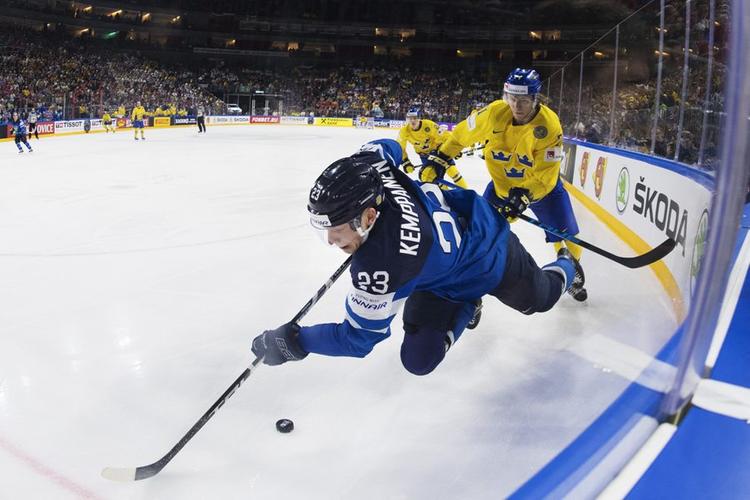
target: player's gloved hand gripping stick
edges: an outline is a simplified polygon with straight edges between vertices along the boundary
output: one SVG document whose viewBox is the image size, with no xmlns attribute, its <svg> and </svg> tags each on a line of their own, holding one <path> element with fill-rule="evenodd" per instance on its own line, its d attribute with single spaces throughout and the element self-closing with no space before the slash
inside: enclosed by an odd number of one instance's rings
<svg viewBox="0 0 750 500">
<path fill-rule="evenodd" d="M 106 467 L 101 473 L 104 478 L 116 481 L 134 481 L 149 478 L 159 473 L 206 423 L 215 413 L 234 393 L 251 374 L 256 367 L 263 361 L 263 357 L 256 357 L 250 365 L 203 415 L 168 453 L 160 459 L 152 464 L 134 468 L 124 468 Z M 349 256 L 345 261 L 319 289 L 316 293 L 293 318 L 289 323 L 296 325 L 310 310 L 349 266 L 353 256 Z"/>
<path fill-rule="evenodd" d="M 629 268 L 638 268 L 647 266 L 660 260 L 670 253 L 676 245 L 676 241 L 670 238 L 668 238 L 656 247 L 641 255 L 633 257 L 624 257 L 613 254 L 566 232 L 543 223 L 522 213 L 518 213 L 513 216 L 519 218 L 540 228 L 550 233 L 572 242 L 599 255 L 609 259 L 622 265 Z M 442 179 L 438 179 L 437 182 L 453 188 L 461 189 L 460 187 Z M 503 206 L 495 206 L 502 212 L 506 212 L 507 207 Z"/>
</svg>

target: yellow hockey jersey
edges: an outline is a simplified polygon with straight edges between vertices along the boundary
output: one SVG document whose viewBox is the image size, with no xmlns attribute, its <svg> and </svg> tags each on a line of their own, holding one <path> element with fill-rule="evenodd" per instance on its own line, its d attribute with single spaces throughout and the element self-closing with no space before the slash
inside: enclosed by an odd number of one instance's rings
<svg viewBox="0 0 750 500">
<path fill-rule="evenodd" d="M 533 200 L 539 200 L 548 194 L 558 182 L 562 152 L 562 130 L 558 116 L 547 106 L 541 105 L 537 114 L 529 123 L 522 125 L 513 125 L 513 117 L 509 106 L 503 100 L 496 100 L 458 124 L 453 130 L 450 136 L 440 148 L 441 152 L 453 157 L 460 152 L 462 148 L 478 142 L 483 143 L 487 141 L 484 151 L 485 162 L 493 181 L 496 194 L 505 199 L 513 186 L 528 189 Z"/>
<path fill-rule="evenodd" d="M 450 135 L 448 132 L 441 134 L 438 125 L 434 122 L 423 118 L 420 122 L 420 127 L 415 131 L 407 124 L 400 129 L 397 141 L 401 146 L 403 154 L 402 160 L 407 159 L 406 148 L 407 143 L 411 143 L 417 154 L 424 155 L 436 150 L 439 146 L 445 142 Z"/>
<path fill-rule="evenodd" d="M 104 113 L 102 117 L 102 121 L 106 122 L 110 122 L 112 119 L 110 114 L 108 113 Z"/>
<path fill-rule="evenodd" d="M 144 107 L 142 106 L 138 106 L 133 108 L 131 115 L 131 120 L 143 120 L 144 117 L 146 112 Z"/>
</svg>

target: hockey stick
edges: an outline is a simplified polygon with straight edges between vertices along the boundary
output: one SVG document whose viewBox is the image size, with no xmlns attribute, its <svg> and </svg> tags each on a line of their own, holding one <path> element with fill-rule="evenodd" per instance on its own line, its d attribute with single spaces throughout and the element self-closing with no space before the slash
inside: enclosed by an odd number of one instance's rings
<svg viewBox="0 0 750 500">
<path fill-rule="evenodd" d="M 485 142 L 486 143 L 479 145 L 481 146 L 474 146 L 465 148 L 460 151 L 460 156 L 463 156 L 468 154 L 469 153 L 473 153 L 481 151 L 485 148 L 487 143 Z"/>
<path fill-rule="evenodd" d="M 597 254 L 632 269 L 648 266 L 660 260 L 670 253 L 676 245 L 676 241 L 670 238 L 668 238 L 656 247 L 643 254 L 632 257 L 624 257 L 613 254 L 564 231 L 551 226 L 523 214 L 517 214 L 518 218 L 539 227 L 549 233 L 572 242 Z M 438 182 L 447 186 L 460 189 L 460 187 L 450 182 L 439 179 Z M 492 204 L 498 209 L 502 209 L 504 207 Z"/>
<path fill-rule="evenodd" d="M 261 362 L 262 358 L 256 357 L 248 367 L 190 429 L 170 451 L 157 461 L 151 464 L 134 468 L 124 468 L 108 467 L 102 470 L 101 474 L 105 479 L 124 482 L 146 479 L 158 474 L 213 416 L 244 382 Z M 319 289 L 316 293 L 294 317 L 291 322 L 296 323 L 304 317 L 348 267 L 352 259 L 351 255 Z"/>
</svg>

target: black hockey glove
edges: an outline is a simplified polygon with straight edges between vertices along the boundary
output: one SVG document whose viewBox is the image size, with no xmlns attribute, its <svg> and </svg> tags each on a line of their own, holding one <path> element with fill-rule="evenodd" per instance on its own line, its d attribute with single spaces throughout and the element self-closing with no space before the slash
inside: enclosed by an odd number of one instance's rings
<svg viewBox="0 0 750 500">
<path fill-rule="evenodd" d="M 407 159 L 403 161 L 399 167 L 405 172 L 409 174 L 413 173 L 415 171 L 415 167 L 414 166 L 409 159 Z"/>
<path fill-rule="evenodd" d="M 305 358 L 308 354 L 299 344 L 298 339 L 300 327 L 295 323 L 287 323 L 276 329 L 265 331 L 254 339 L 252 345 L 252 352 L 258 357 L 262 357 L 264 364 L 273 366 L 282 364 L 288 361 L 297 361 Z"/>
<path fill-rule="evenodd" d="M 522 188 L 511 188 L 508 197 L 504 202 L 503 214 L 508 218 L 515 218 L 527 209 L 531 201 L 530 191 Z"/>
<path fill-rule="evenodd" d="M 419 177 L 422 182 L 433 182 L 444 177 L 446 171 L 451 165 L 451 158 L 440 151 L 436 151 L 428 156 L 427 160 L 420 170 Z"/>
</svg>

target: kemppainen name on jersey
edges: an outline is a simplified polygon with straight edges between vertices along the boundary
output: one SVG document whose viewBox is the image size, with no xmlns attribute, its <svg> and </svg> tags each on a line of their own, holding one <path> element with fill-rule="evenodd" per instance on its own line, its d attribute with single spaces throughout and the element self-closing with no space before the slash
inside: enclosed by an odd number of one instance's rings
<svg viewBox="0 0 750 500">
<path fill-rule="evenodd" d="M 399 184 L 390 168 L 385 161 L 374 165 L 381 176 L 384 186 L 393 194 L 394 199 L 401 209 L 402 222 L 401 225 L 399 247 L 399 253 L 408 255 L 417 256 L 421 234 L 418 215 L 414 209 L 415 205 L 407 191 Z"/>
</svg>

